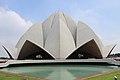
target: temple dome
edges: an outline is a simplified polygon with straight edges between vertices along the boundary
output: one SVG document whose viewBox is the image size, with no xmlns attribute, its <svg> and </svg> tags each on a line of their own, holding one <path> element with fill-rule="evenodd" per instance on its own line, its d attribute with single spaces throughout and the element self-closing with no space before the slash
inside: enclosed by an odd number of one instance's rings
<svg viewBox="0 0 120 80">
<path fill-rule="evenodd" d="M 78 21 L 78 23 L 75 22 L 71 17 L 64 13 L 60 12 L 53 14 L 45 20 L 45 21 L 34 24 L 32 27 L 25 32 L 18 42 L 15 48 L 16 49 L 15 51 L 17 52 L 11 52 L 9 48 L 6 48 L 4 47 L 14 60 L 15 59 L 81 59 L 86 58 L 84 59 L 92 58 L 101 59 L 108 56 L 111 52 L 115 46 L 116 45 L 104 46 L 98 36 L 91 30 L 89 26 L 82 22 Z"/>
</svg>

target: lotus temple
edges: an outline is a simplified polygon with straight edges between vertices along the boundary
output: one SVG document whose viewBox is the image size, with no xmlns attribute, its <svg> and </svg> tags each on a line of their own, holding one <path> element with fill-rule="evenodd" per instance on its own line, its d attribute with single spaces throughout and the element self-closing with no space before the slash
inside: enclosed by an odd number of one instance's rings
<svg viewBox="0 0 120 80">
<path fill-rule="evenodd" d="M 71 17 L 66 14 L 61 12 L 57 12 L 48 17 L 45 21 L 41 22 L 35 24 L 26 31 L 19 40 L 15 48 L 11 48 L 13 49 L 3 46 L 3 47 L 6 51 L 13 62 L 8 62 L 12 64 L 29 63 L 50 63 L 55 62 L 53 63 L 62 62 L 109 62 L 112 60 L 106 59 L 110 54 L 115 47 L 117 45 L 106 45 L 108 46 L 103 45 L 103 44 L 100 39 L 89 26 L 84 23 L 80 21 L 77 22 L 72 19 Z M 8 63 L 4 64 L 7 65 L 7 64 Z"/>
</svg>

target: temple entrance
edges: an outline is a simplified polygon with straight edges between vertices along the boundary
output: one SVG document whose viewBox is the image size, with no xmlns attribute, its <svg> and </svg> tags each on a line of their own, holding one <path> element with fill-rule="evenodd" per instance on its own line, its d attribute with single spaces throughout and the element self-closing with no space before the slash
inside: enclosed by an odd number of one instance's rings
<svg viewBox="0 0 120 80">
<path fill-rule="evenodd" d="M 67 57 L 66 59 L 87 59 L 91 58 L 100 59 L 102 58 L 102 55 L 95 41 L 93 40 L 92 40 L 88 42 L 87 43 L 80 47 Z"/>
<path fill-rule="evenodd" d="M 53 59 L 50 55 L 38 52 L 37 52 L 35 53 L 34 53 L 25 57 L 26 61 L 27 59 L 36 60 L 42 60 L 49 59 Z"/>
<path fill-rule="evenodd" d="M 55 58 L 43 49 L 42 48 L 27 40 L 26 41 L 23 46 L 18 57 L 19 60 L 31 59 L 32 60 L 40 60 L 43 59 L 41 60 L 45 59 L 43 60 L 55 59 Z"/>
</svg>

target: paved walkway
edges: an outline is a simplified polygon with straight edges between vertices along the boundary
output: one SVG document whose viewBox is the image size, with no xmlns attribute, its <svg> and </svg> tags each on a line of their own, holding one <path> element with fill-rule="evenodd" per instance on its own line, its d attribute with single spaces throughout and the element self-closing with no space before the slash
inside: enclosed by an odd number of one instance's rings
<svg viewBox="0 0 120 80">
<path fill-rule="evenodd" d="M 86 79 L 95 77 L 100 76 L 106 74 L 110 74 L 108 73 L 119 71 L 117 70 L 113 70 L 111 71 L 103 72 L 99 74 L 94 75 L 85 77 L 84 78 L 76 79 L 77 80 L 86 80 Z"/>
<path fill-rule="evenodd" d="M 1 72 L 8 74 L 11 74 L 19 76 L 26 78 L 32 78 L 36 80 L 47 80 L 49 79 L 42 78 L 38 78 L 34 76 L 29 76 L 22 74 L 20 74 L 12 72 L 0 71 Z"/>
</svg>

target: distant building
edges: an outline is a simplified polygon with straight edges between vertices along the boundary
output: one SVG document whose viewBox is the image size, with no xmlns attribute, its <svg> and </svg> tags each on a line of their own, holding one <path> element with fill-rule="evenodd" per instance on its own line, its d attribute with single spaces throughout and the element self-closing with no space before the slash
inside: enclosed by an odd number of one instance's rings
<svg viewBox="0 0 120 80">
<path fill-rule="evenodd" d="M 61 59 L 86 59 L 90 58 L 101 59 L 105 57 L 106 58 L 111 53 L 115 46 L 115 45 L 104 46 L 96 34 L 85 24 L 79 21 L 77 22 L 75 22 L 72 18 L 65 14 L 60 12 L 53 14 L 50 17 L 43 22 L 37 23 L 30 28 L 20 39 L 17 44 L 16 47 L 11 49 L 4 46 L 3 46 L 9 55 L 11 59 L 16 59 L 20 60 L 29 59 L 39 59 L 37 60 L 45 59 L 43 60 L 54 59 L 56 60 Z"/>
</svg>

